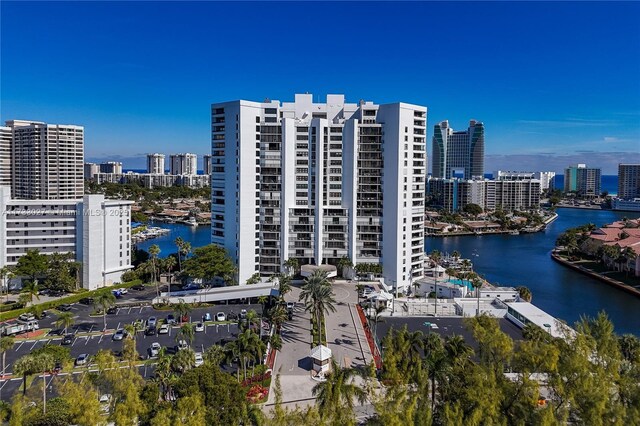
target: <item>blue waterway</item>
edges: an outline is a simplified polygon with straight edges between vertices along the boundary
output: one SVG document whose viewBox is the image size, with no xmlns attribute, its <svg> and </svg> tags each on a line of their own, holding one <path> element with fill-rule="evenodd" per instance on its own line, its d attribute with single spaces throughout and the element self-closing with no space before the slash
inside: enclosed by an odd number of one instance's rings
<svg viewBox="0 0 640 426">
<path fill-rule="evenodd" d="M 612 222 L 625 216 L 632 218 L 640 216 L 636 214 L 602 210 L 558 209 L 559 218 L 543 232 L 516 236 L 506 235 L 495 235 L 452 237 L 433 237 L 425 239 L 425 247 L 428 252 L 435 249 L 450 253 L 456 250 L 472 260 L 475 269 L 491 283 L 508 286 L 523 285 L 529 287 L 533 294 L 533 302 L 547 312 L 572 324 L 583 315 L 595 316 L 602 309 L 612 318 L 618 333 L 633 333 L 640 336 L 640 298 L 634 296 L 567 268 L 551 260 L 550 253 L 559 234 L 568 228 L 591 222 L 599 226 Z"/>
<path fill-rule="evenodd" d="M 173 224 L 161 222 L 151 222 L 150 225 L 167 229 L 170 231 L 169 234 L 165 235 L 139 243 L 136 247 L 148 251 L 151 245 L 156 244 L 160 247 L 159 257 L 163 258 L 177 252 L 175 244 L 175 239 L 181 237 L 186 241 L 190 242 L 193 248 L 199 247 L 210 244 L 211 240 L 211 230 L 209 225 L 195 227 L 182 224 Z"/>
</svg>

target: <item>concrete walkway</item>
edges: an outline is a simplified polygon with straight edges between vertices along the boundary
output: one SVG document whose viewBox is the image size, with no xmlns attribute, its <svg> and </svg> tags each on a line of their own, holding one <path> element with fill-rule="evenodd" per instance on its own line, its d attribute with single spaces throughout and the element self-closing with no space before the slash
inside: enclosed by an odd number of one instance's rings
<svg viewBox="0 0 640 426">
<path fill-rule="evenodd" d="M 282 337 L 283 345 L 282 349 L 277 355 L 273 370 L 273 376 L 271 388 L 267 402 L 264 407 L 267 412 L 275 402 L 275 378 L 279 373 L 280 379 L 283 405 L 290 406 L 297 405 L 302 406 L 315 403 L 315 399 L 312 394 L 312 389 L 316 382 L 311 379 L 312 360 L 309 355 L 311 348 L 310 318 L 308 313 L 304 311 L 304 307 L 298 300 L 300 289 L 292 286 L 292 291 L 285 296 L 285 301 L 297 303 L 294 309 L 293 321 L 285 322 L 282 328 Z"/>
<path fill-rule="evenodd" d="M 372 362 L 373 358 L 367 342 L 365 333 L 355 307 L 357 300 L 357 292 L 354 284 L 344 282 L 334 282 L 333 286 L 336 302 L 336 312 L 326 315 L 325 319 L 328 347 L 332 350 L 335 361 L 342 367 L 359 367 L 364 366 Z"/>
</svg>

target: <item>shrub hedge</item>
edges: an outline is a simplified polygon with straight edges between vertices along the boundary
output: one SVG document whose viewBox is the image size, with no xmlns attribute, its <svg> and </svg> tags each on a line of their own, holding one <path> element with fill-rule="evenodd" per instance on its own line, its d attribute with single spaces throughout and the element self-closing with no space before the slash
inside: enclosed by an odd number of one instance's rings
<svg viewBox="0 0 640 426">
<path fill-rule="evenodd" d="M 134 285 L 141 284 L 141 279 L 119 284 L 118 286 L 103 288 L 91 291 L 84 291 L 59 299 L 38 304 L 43 310 L 51 309 L 63 304 L 69 304 L 77 302 L 81 299 L 95 295 L 107 289 L 109 291 L 114 288 L 130 287 Z M 16 318 L 20 315 L 29 311 L 29 308 L 22 308 L 20 309 L 16 309 L 0 313 L 0 321 L 4 321 Z"/>
</svg>

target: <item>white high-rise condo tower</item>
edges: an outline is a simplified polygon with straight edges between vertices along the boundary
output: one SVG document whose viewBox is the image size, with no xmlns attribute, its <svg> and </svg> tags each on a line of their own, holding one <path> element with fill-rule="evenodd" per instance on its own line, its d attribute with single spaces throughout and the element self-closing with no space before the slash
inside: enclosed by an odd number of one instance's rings
<svg viewBox="0 0 640 426">
<path fill-rule="evenodd" d="M 153 154 L 147 154 L 147 173 L 152 174 L 165 174 L 165 154 L 151 153 Z"/>
<path fill-rule="evenodd" d="M 174 154 L 170 155 L 170 175 L 197 175 L 197 158 L 196 154 L 186 153 L 181 153 L 179 154 Z"/>
<path fill-rule="evenodd" d="M 48 124 L 40 122 L 17 120 L 6 121 L 6 126 L 11 129 L 12 135 L 11 149 L 12 153 L 12 197 L 24 199 L 77 199 L 82 197 L 84 193 L 84 130 L 83 126 Z"/>
<path fill-rule="evenodd" d="M 226 248 L 238 267 L 240 285 L 257 272 L 264 276 L 280 273 L 287 259 L 296 258 L 301 265 L 337 264 L 344 256 L 354 264 L 366 263 L 381 264 L 386 284 L 407 291 L 414 277 L 423 277 L 425 184 L 426 176 L 426 107 L 402 103 L 379 105 L 370 102 L 346 103 L 343 95 L 328 95 L 325 103 L 314 103 L 311 94 L 296 94 L 294 102 L 265 101 L 261 103 L 241 100 L 212 104 L 212 242 Z"/>
</svg>

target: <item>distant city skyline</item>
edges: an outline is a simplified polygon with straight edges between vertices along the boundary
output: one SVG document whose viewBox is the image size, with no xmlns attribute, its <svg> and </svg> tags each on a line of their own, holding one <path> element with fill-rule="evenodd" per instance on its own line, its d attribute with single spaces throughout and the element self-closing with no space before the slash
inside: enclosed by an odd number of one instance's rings
<svg viewBox="0 0 640 426">
<path fill-rule="evenodd" d="M 637 30 L 640 3 L 433 2 L 363 3 L 249 3 L 199 2 L 193 3 L 1 2 L 2 61 L 0 119 L 23 119 L 85 126 L 85 161 L 122 161 L 124 168 L 145 168 L 147 152 L 192 152 L 198 154 L 200 170 L 203 155 L 210 153 L 210 104 L 236 99 L 263 100 L 262 95 L 289 102 L 295 93 L 311 92 L 316 100 L 331 94 L 345 93 L 347 102 L 358 102 L 361 98 L 379 103 L 402 101 L 428 106 L 427 141 L 432 140 L 434 124 L 447 119 L 453 128 L 464 128 L 471 118 L 485 123 L 485 169 L 551 170 L 561 174 L 569 164 L 585 163 L 602 168 L 603 174 L 616 174 L 618 162 L 640 162 L 640 34 Z M 330 22 L 335 30 L 308 30 L 308 22 L 300 16 L 312 16 L 319 22 Z M 362 68 L 368 59 L 376 57 L 375 66 Z M 272 34 L 265 22 L 279 22 Z M 385 26 L 385 32 L 376 32 L 373 23 Z M 47 28 L 47 38 L 33 28 Z M 36 47 L 39 55 L 23 55 Z M 352 49 L 355 39 L 364 41 Z M 599 25 L 577 25 L 595 21 Z M 432 153 L 428 142 L 429 166 Z M 235 34 L 230 42 L 224 35 Z"/>
</svg>

